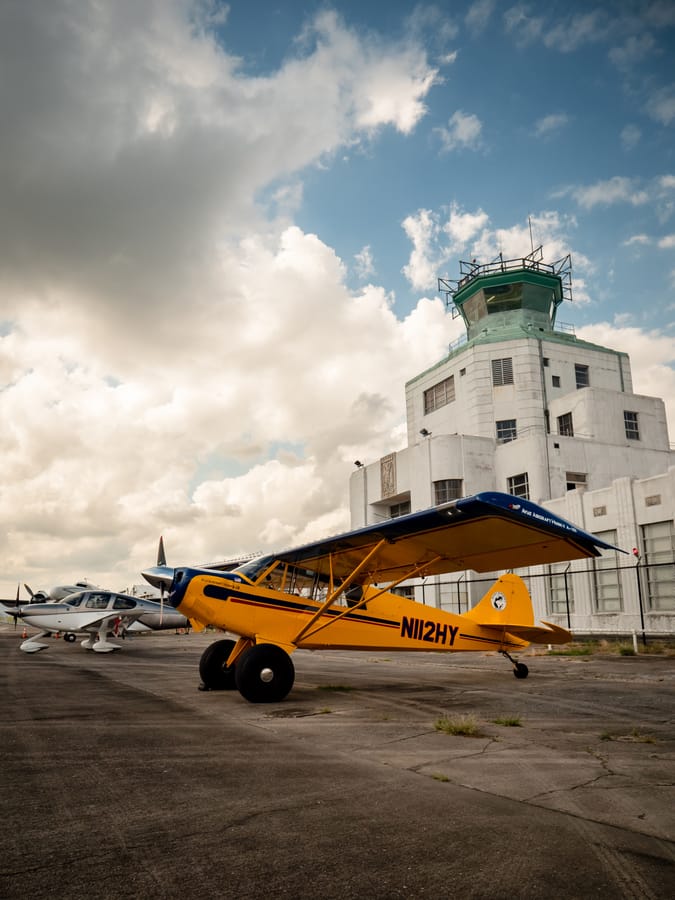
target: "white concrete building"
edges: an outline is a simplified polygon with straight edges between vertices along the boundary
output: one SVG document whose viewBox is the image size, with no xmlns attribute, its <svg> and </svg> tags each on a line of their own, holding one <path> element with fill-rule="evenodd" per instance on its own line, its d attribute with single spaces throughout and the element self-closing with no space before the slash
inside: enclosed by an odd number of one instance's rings
<svg viewBox="0 0 675 900">
<path fill-rule="evenodd" d="M 629 356 L 624 353 L 578 340 L 571 331 L 556 326 L 557 306 L 571 297 L 569 257 L 550 266 L 535 253 L 525 258 L 482 265 L 463 263 L 460 281 L 440 283 L 467 327 L 467 341 L 450 348 L 448 356 L 406 384 L 407 447 L 355 470 L 349 485 L 353 528 L 484 490 L 498 490 L 529 498 L 614 544 L 640 555 L 603 557 L 600 561 L 534 569 L 528 571 L 537 616 L 582 632 L 675 632 L 675 454 L 670 447 L 663 400 L 633 393 Z M 468 573 L 415 588 L 419 599 L 456 610 L 474 604 L 483 594 L 485 578 Z"/>
</svg>

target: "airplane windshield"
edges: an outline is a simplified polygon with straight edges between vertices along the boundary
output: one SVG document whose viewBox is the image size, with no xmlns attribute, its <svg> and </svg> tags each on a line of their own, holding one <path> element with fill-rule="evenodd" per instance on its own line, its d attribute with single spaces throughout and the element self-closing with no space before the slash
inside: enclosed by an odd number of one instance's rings
<svg viewBox="0 0 675 900">
<path fill-rule="evenodd" d="M 86 594 L 78 593 L 68 596 L 65 601 L 69 606 L 76 607 L 80 606 Z"/>
<path fill-rule="evenodd" d="M 246 562 L 234 570 L 235 573 L 243 575 L 254 583 L 262 573 L 274 563 L 274 556 L 264 556 L 255 558 Z"/>
</svg>

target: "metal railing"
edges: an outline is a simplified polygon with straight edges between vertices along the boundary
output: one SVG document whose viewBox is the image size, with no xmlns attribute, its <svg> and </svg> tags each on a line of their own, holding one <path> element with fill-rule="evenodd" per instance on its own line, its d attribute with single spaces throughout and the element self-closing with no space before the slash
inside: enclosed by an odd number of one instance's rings
<svg viewBox="0 0 675 900">
<path fill-rule="evenodd" d="M 639 560 L 633 564 L 595 567 L 572 562 L 563 570 L 551 572 L 518 571 L 535 601 L 545 605 L 545 616 L 552 617 L 576 634 L 594 634 L 620 637 L 638 633 L 646 644 L 648 637 L 675 637 L 675 561 L 652 563 Z M 416 582 L 416 598 L 429 605 L 439 605 L 446 611 L 461 614 L 467 612 L 494 582 L 494 577 L 471 577 L 465 572 L 458 578 L 421 581 Z M 613 571 L 618 597 L 611 598 L 620 608 L 603 608 L 603 600 L 598 589 L 598 576 L 605 578 Z M 476 594 L 472 602 L 470 593 Z"/>
</svg>

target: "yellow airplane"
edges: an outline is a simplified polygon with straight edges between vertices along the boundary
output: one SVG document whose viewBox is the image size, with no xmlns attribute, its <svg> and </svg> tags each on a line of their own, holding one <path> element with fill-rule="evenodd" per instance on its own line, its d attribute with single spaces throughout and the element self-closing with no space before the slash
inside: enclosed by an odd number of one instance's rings
<svg viewBox="0 0 675 900">
<path fill-rule="evenodd" d="M 485 492 L 419 512 L 392 519 L 286 551 L 250 560 L 232 571 L 167 566 L 161 539 L 157 566 L 142 573 L 150 583 L 167 591 L 170 604 L 190 619 L 197 631 L 208 624 L 239 636 L 238 641 L 223 639 L 208 646 L 198 664 L 204 690 L 236 689 L 251 703 L 282 701 L 293 687 L 295 671 L 291 655 L 295 649 L 323 650 L 327 649 L 468 652 L 495 650 L 509 658 L 516 678 L 527 678 L 528 667 L 511 656 L 532 642 L 558 644 L 572 640 L 569 631 L 550 623 L 535 624 L 531 599 L 523 580 L 513 573 L 499 576 L 477 605 L 461 616 L 396 595 L 392 589 L 410 579 L 464 570 L 487 572 L 599 556 L 604 549 L 617 549 L 532 502 L 503 493 Z"/>
</svg>

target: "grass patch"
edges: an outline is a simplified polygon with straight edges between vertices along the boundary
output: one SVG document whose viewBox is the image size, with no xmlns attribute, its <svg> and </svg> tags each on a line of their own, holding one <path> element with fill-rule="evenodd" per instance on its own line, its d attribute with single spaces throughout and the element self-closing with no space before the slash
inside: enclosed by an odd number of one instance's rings
<svg viewBox="0 0 675 900">
<path fill-rule="evenodd" d="M 434 724 L 435 730 L 449 735 L 470 736 L 481 736 L 480 726 L 476 718 L 470 714 L 465 716 L 455 716 L 451 717 L 445 716 L 440 717 Z"/>
<path fill-rule="evenodd" d="M 520 727 L 522 724 L 520 716 L 503 716 L 492 720 L 494 724 L 501 725 L 507 727 Z"/>
<path fill-rule="evenodd" d="M 629 734 L 623 737 L 623 740 L 634 742 L 652 744 L 657 742 L 657 740 L 654 736 L 647 733 L 641 732 L 638 728 L 634 727 Z"/>
<path fill-rule="evenodd" d="M 621 655 L 619 656 L 654 655 L 670 657 L 675 656 L 675 641 L 663 639 L 648 638 L 646 645 L 639 635 L 637 652 L 633 642 L 625 638 L 610 638 L 590 639 L 583 641 L 576 641 L 560 647 L 546 651 L 544 655 L 557 656 Z"/>
<path fill-rule="evenodd" d="M 550 656 L 589 656 L 598 650 L 598 643 L 595 641 L 584 641 L 586 642 L 574 643 L 565 645 L 559 649 L 553 649 L 546 652 Z"/>
<path fill-rule="evenodd" d="M 657 743 L 657 738 L 652 735 L 642 731 L 635 726 L 629 733 L 620 735 L 613 735 L 607 731 L 600 734 L 600 740 L 605 741 L 620 741 L 652 744 Z"/>
<path fill-rule="evenodd" d="M 441 782 L 449 782 L 449 777 L 445 775 L 441 774 L 433 774 L 432 777 L 435 780 Z"/>
<path fill-rule="evenodd" d="M 321 691 L 332 692 L 349 692 L 355 690 L 352 686 L 336 684 L 330 684 L 328 685 L 319 685 L 317 689 Z"/>
<path fill-rule="evenodd" d="M 324 714 L 330 714 L 334 711 L 329 707 L 323 707 L 319 712 L 319 714 L 323 715 Z"/>
</svg>

